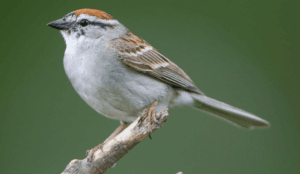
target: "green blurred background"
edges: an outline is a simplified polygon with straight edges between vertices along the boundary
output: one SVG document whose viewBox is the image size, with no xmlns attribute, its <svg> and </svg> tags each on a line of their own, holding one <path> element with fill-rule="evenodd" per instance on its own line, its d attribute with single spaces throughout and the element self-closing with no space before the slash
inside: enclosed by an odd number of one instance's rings
<svg viewBox="0 0 300 174">
<path fill-rule="evenodd" d="M 118 121 L 108 119 L 98 114 L 83 101 L 74 90 L 65 74 L 62 63 L 65 47 L 63 39 L 59 32 L 47 26 L 48 22 L 55 20 L 74 10 L 82 8 L 95 8 L 108 12 L 135 33 L 144 39 L 177 64 L 192 78 L 197 86 L 207 95 L 258 115 L 270 122 L 272 126 L 268 129 L 244 130 L 233 126 L 201 112 L 190 108 L 171 109 L 168 121 L 163 128 L 153 134 L 153 140 L 148 139 L 144 141 L 118 162 L 116 168 L 110 169 L 107 173 L 145 174 L 156 173 L 169 174 L 182 171 L 186 174 L 192 173 L 209 174 L 265 174 L 300 173 L 299 163 L 300 157 L 299 122 L 300 105 L 299 3 L 295 0 L 228 0 L 224 1 L 204 0 L 153 0 L 149 1 L 131 0 L 115 0 L 105 1 L 101 0 L 69 1 L 10 1 L 2 5 L 1 18 L 0 111 L 0 173 L 61 173 L 72 158 L 83 159 L 86 151 L 101 142 L 119 125 Z"/>
</svg>

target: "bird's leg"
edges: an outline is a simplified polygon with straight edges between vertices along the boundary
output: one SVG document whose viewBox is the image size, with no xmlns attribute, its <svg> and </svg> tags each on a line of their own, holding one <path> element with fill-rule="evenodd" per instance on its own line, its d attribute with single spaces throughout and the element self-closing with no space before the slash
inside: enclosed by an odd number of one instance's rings
<svg viewBox="0 0 300 174">
<path fill-rule="evenodd" d="M 121 121 L 119 122 L 121 123 L 119 127 L 118 126 L 116 130 L 115 128 L 115 130 L 104 142 L 99 144 L 99 145 L 95 147 L 90 150 L 87 150 L 86 155 L 87 155 L 87 159 L 89 162 L 92 158 L 94 153 L 95 152 L 99 149 L 103 150 L 102 149 L 102 145 L 106 143 L 110 140 L 117 136 L 120 133 L 129 125 L 129 123 Z"/>
<path fill-rule="evenodd" d="M 101 149 L 102 152 L 102 148 L 104 144 L 115 137 L 125 129 L 129 124 L 129 123 L 120 121 L 121 125 L 107 138 L 104 142 L 95 147 L 90 150 L 87 150 L 86 154 L 87 156 L 87 160 L 89 163 L 92 159 L 95 152 L 99 149 Z M 162 125 L 162 123 L 158 122 L 156 118 L 155 117 L 155 113 L 156 107 L 158 103 L 158 102 L 156 99 L 150 106 L 148 110 L 146 109 L 143 111 L 147 113 L 147 118 L 149 121 L 154 120 L 157 124 Z M 151 133 L 150 131 L 149 136 L 152 140 L 151 135 L 152 131 Z"/>
<path fill-rule="evenodd" d="M 158 102 L 156 99 L 150 106 L 148 110 L 148 116 L 149 122 L 151 120 L 155 120 L 155 122 L 161 124 L 160 121 L 159 123 L 155 117 L 155 113 L 156 107 L 158 103 Z M 152 134 L 152 130 L 149 134 L 149 137 L 152 141 L 151 132 Z"/>
</svg>

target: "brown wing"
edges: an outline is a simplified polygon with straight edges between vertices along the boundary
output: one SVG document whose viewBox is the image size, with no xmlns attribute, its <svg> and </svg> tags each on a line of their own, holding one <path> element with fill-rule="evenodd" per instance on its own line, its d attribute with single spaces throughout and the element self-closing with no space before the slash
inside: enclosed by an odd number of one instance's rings
<svg viewBox="0 0 300 174">
<path fill-rule="evenodd" d="M 129 31 L 123 37 L 118 39 L 114 40 L 112 45 L 114 45 L 116 49 L 120 51 L 119 56 L 120 60 L 125 64 L 139 71 L 146 73 L 175 87 L 178 87 L 190 91 L 201 94 L 203 94 L 195 85 L 191 79 L 187 75 L 184 71 L 179 68 L 176 64 L 172 62 L 160 53 L 145 41 Z"/>
</svg>

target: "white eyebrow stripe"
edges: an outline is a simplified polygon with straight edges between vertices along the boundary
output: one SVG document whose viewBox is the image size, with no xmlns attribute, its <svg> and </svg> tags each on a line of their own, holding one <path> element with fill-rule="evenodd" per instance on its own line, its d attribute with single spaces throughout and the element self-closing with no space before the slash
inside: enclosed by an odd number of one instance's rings
<svg viewBox="0 0 300 174">
<path fill-rule="evenodd" d="M 105 20 L 99 18 L 98 17 L 95 21 L 105 24 L 112 25 L 116 25 L 120 23 L 116 20 L 115 19 Z"/>
<path fill-rule="evenodd" d="M 81 14 L 77 17 L 77 21 L 79 21 L 83 19 L 86 19 L 92 22 L 98 22 L 109 25 L 115 25 L 120 23 L 118 21 L 114 19 L 106 20 L 99 18 L 98 17 L 85 14 Z"/>
</svg>

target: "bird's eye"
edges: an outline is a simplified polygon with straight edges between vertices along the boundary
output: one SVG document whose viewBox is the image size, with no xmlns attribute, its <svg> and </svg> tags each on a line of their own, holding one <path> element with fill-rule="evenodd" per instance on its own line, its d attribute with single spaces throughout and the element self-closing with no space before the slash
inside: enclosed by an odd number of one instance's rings
<svg viewBox="0 0 300 174">
<path fill-rule="evenodd" d="M 80 21 L 80 25 L 83 26 L 83 27 L 88 25 L 89 23 L 89 21 L 85 19 L 84 19 Z"/>
</svg>

